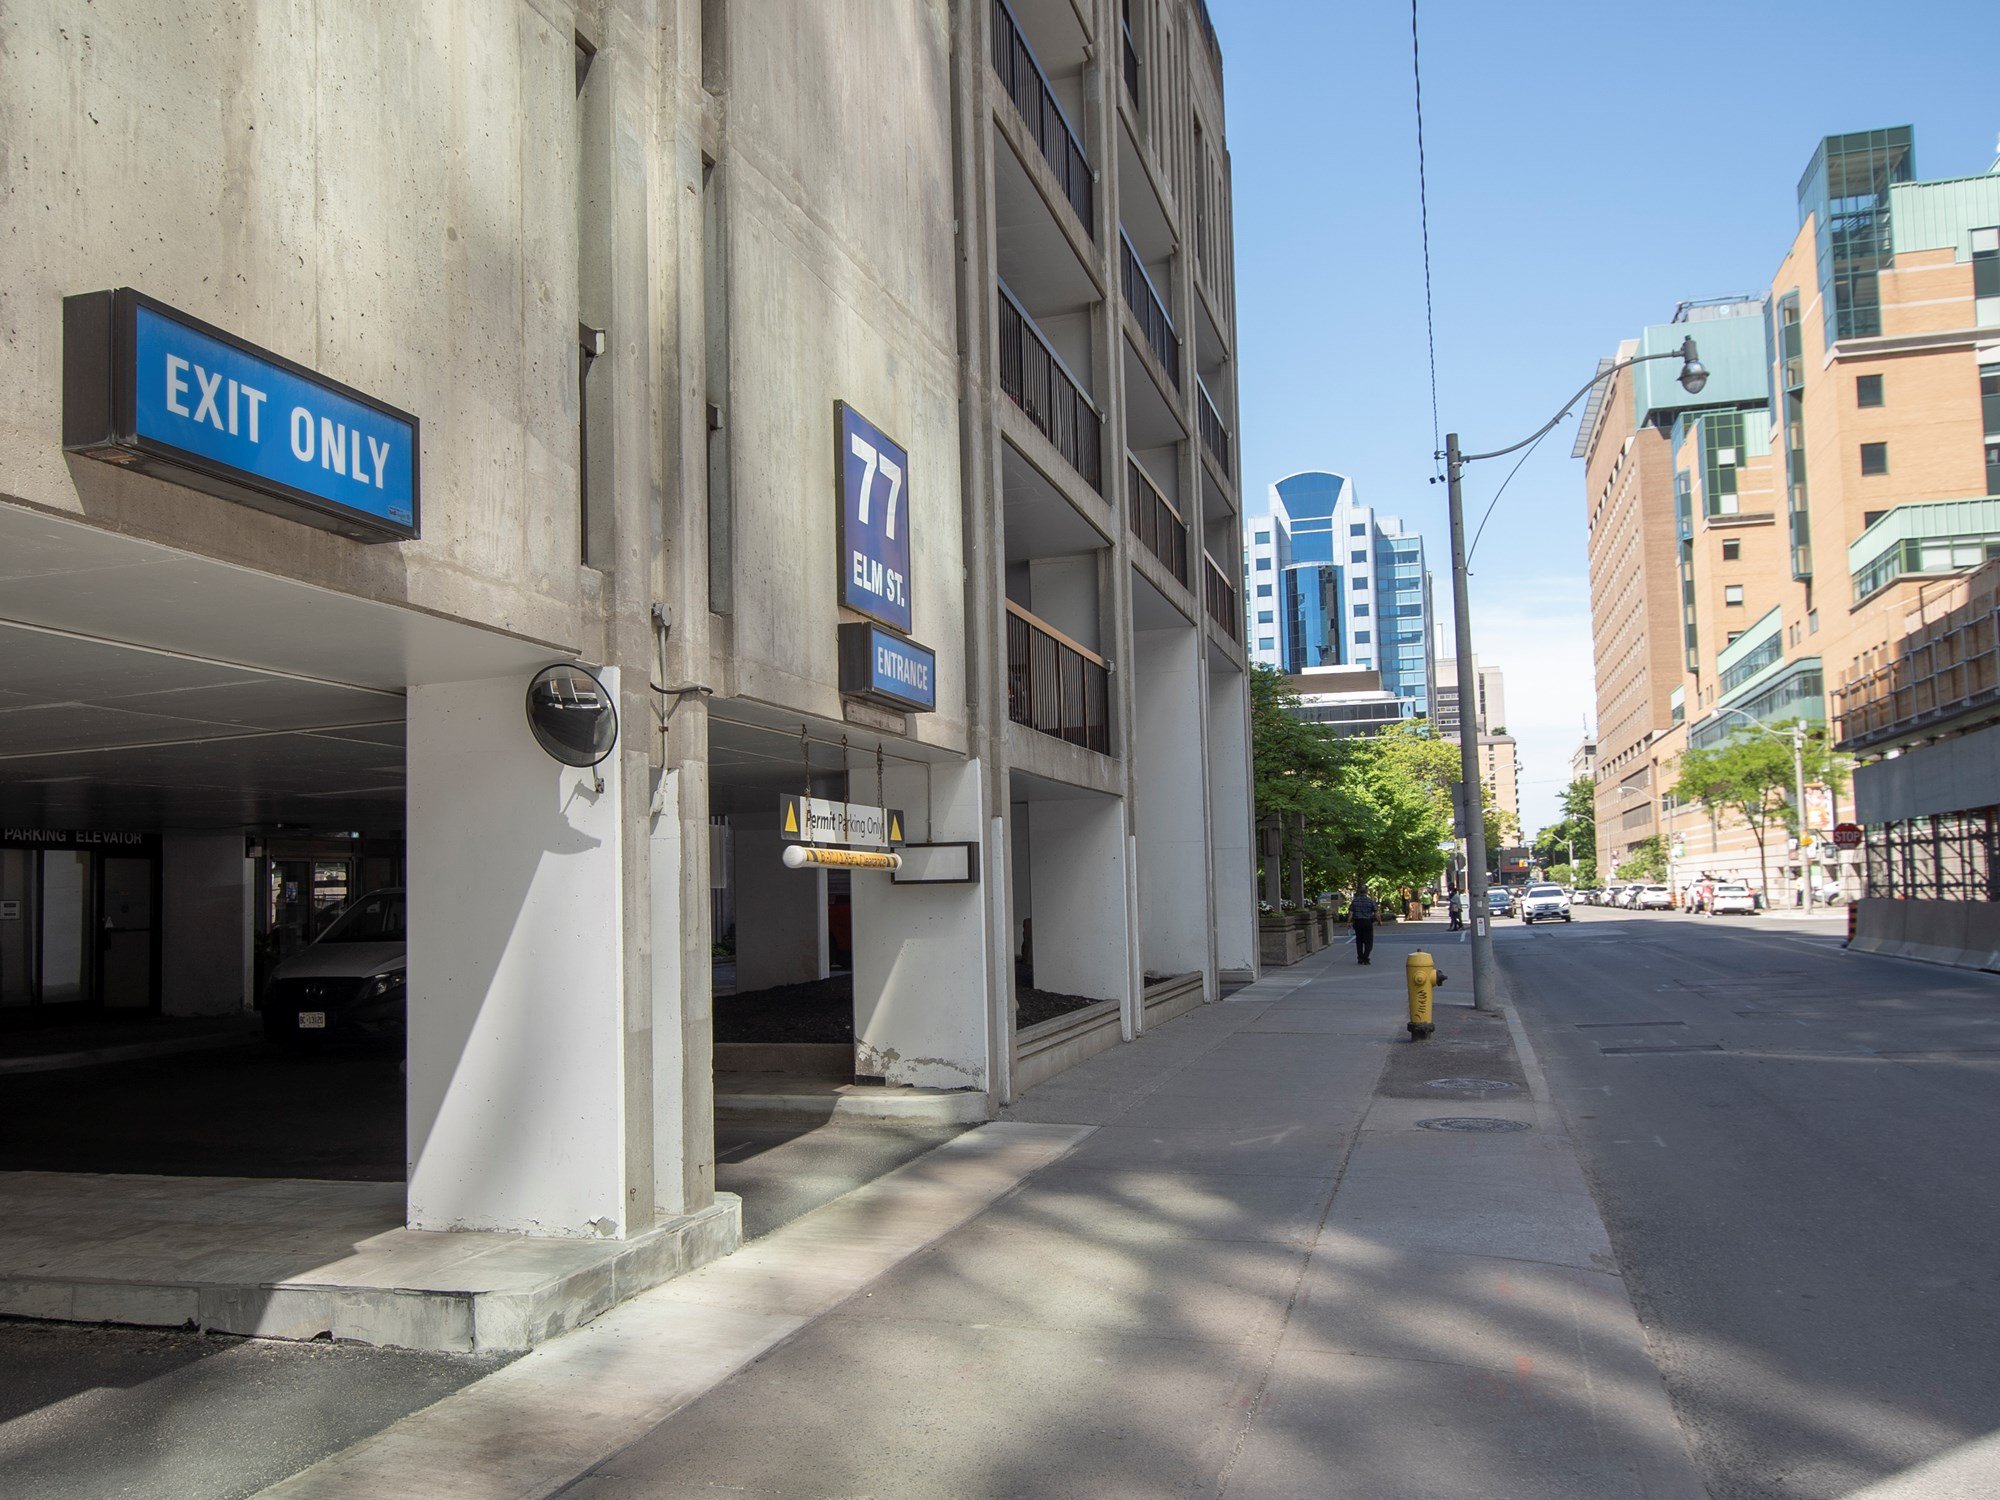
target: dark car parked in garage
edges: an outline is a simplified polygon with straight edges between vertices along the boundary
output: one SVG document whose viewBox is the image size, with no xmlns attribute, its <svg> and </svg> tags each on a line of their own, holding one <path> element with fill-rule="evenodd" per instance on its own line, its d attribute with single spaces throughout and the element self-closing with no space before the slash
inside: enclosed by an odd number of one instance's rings
<svg viewBox="0 0 2000 1500">
<path fill-rule="evenodd" d="M 402 1039 L 406 1029 L 406 898 L 402 889 L 385 889 L 354 901 L 317 940 L 276 968 L 259 1003 L 266 1037 L 287 1042 Z"/>
</svg>

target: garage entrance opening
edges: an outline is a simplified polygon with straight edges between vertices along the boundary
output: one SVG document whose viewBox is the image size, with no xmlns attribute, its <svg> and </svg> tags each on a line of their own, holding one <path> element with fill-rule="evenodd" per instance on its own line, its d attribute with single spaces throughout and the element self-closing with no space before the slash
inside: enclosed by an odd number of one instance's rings
<svg viewBox="0 0 2000 1500">
<path fill-rule="evenodd" d="M 897 734 L 822 720 L 783 719 L 754 705 L 731 702 L 710 708 L 711 813 L 721 822 L 712 879 L 721 890 L 711 909 L 728 921 L 713 932 L 715 963 L 714 1031 L 719 1112 L 764 1109 L 821 1112 L 899 1107 L 910 1101 L 853 1094 L 856 1087 L 977 1096 L 977 1118 L 985 1117 L 988 959 L 980 882 L 922 885 L 899 883 L 886 871 L 786 867 L 786 800 L 801 796 L 896 810 L 901 838 L 913 843 L 959 839 L 983 848 L 977 773 L 963 758 Z M 951 1101 L 949 1112 L 972 1118 L 973 1097 Z"/>
</svg>

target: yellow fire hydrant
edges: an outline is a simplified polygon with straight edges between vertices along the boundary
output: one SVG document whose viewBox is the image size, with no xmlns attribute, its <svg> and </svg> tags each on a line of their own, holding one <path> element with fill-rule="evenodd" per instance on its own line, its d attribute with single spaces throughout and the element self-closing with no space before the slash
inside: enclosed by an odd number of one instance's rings
<svg viewBox="0 0 2000 1500">
<path fill-rule="evenodd" d="M 1431 954 L 1418 949 L 1407 956 L 1405 965 L 1409 1016 L 1408 1029 L 1413 1041 L 1433 1035 L 1433 992 L 1436 985 L 1444 982 L 1446 976 L 1438 972 Z"/>
</svg>

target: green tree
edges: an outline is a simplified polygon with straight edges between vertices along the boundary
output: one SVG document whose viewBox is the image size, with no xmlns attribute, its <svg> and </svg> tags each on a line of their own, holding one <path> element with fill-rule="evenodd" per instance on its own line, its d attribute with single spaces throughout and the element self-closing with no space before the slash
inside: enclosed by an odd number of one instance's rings
<svg viewBox="0 0 2000 1500">
<path fill-rule="evenodd" d="M 1655 883 L 1665 880 L 1667 871 L 1663 840 L 1658 834 L 1641 840 L 1633 846 L 1626 859 L 1620 862 L 1615 871 L 1616 878 L 1622 881 Z"/>
<path fill-rule="evenodd" d="M 1595 883 L 1595 802 L 1594 785 L 1589 777 L 1579 777 L 1568 784 L 1561 798 L 1562 819 L 1542 829 L 1533 846 L 1536 860 L 1546 867 L 1569 861 L 1573 849 L 1576 876 L 1584 883 Z"/>
<path fill-rule="evenodd" d="M 1362 879 L 1379 889 L 1423 886 L 1443 869 L 1445 857 L 1439 846 L 1449 834 L 1449 790 L 1453 760 L 1450 748 L 1435 740 L 1427 724 L 1395 726 L 1378 739 L 1343 738 L 1295 716 L 1297 696 L 1282 673 L 1260 666 L 1251 676 L 1253 787 L 1258 814 L 1287 818 L 1304 816 L 1303 864 L 1310 889 L 1349 888 Z"/>
<path fill-rule="evenodd" d="M 1792 817 L 1787 794 L 1795 779 L 1790 743 L 1770 735 L 1741 734 L 1713 748 L 1688 750 L 1682 754 L 1673 795 L 1682 802 L 1699 801 L 1708 807 L 1712 818 L 1729 811 L 1742 818 L 1758 845 L 1761 886 L 1769 898 L 1768 839 L 1774 820 L 1782 826 Z"/>
<path fill-rule="evenodd" d="M 1837 801 L 1848 785 L 1853 762 L 1832 751 L 1825 726 L 1808 726 L 1801 754 L 1795 765 L 1791 737 L 1798 720 L 1772 725 L 1766 733 L 1743 727 L 1722 745 L 1683 753 L 1674 794 L 1681 801 L 1700 801 L 1708 807 L 1712 820 L 1727 812 L 1742 818 L 1758 844 L 1761 882 L 1769 899 L 1768 839 L 1774 825 L 1797 838 L 1803 825 L 1804 809 L 1798 806 L 1798 770 L 1802 765 L 1806 786 L 1824 785 Z"/>
</svg>

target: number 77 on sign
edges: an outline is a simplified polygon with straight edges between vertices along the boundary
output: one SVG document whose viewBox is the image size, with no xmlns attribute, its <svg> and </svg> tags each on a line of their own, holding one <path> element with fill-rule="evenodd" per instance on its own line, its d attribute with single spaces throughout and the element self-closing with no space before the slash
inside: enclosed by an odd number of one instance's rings
<svg viewBox="0 0 2000 1500">
<path fill-rule="evenodd" d="M 836 402 L 836 468 L 840 508 L 838 534 L 841 605 L 906 634 L 912 627 L 909 585 L 911 550 L 908 497 L 904 486 L 909 464 L 907 452 L 845 402 Z"/>
</svg>

